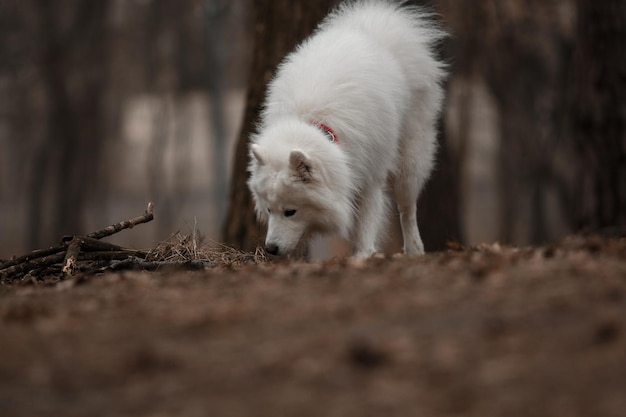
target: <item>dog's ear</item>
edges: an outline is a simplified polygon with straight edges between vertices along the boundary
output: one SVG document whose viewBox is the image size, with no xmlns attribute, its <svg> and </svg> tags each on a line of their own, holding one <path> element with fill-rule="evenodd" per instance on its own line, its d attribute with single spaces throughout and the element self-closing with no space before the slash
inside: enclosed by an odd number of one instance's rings
<svg viewBox="0 0 626 417">
<path fill-rule="evenodd" d="M 262 166 L 266 163 L 261 155 L 260 147 L 256 144 L 252 144 L 250 148 L 252 156 L 254 157 L 257 162 L 258 166 Z"/>
<path fill-rule="evenodd" d="M 289 157 L 290 167 L 294 175 L 295 175 L 302 181 L 306 183 L 310 182 L 313 176 L 312 173 L 312 164 L 310 159 L 300 150 L 296 149 L 291 152 Z"/>
</svg>

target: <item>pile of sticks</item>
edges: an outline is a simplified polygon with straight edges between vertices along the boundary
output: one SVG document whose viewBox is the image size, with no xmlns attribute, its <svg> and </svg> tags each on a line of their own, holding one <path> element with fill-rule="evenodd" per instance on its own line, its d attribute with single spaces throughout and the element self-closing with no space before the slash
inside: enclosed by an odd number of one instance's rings
<svg viewBox="0 0 626 417">
<path fill-rule="evenodd" d="M 81 265 L 91 262 L 103 261 L 107 262 L 133 259 L 142 260 L 147 256 L 148 251 L 129 249 L 99 240 L 101 239 L 143 223 L 153 220 L 153 203 L 149 202 L 143 215 L 111 225 L 99 231 L 83 236 L 66 236 L 61 239 L 60 245 L 46 249 L 37 250 L 22 256 L 16 257 L 0 264 L 0 278 L 4 281 L 14 281 L 28 275 L 35 277 L 63 274 L 69 276 L 74 274 L 81 269 Z"/>
</svg>

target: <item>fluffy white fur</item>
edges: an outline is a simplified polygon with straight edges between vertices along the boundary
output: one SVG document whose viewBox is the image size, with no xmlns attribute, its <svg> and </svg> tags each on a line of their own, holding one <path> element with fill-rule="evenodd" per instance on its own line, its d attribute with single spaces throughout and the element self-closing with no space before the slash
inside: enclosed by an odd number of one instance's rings
<svg viewBox="0 0 626 417">
<path fill-rule="evenodd" d="M 397 2 L 369 0 L 345 3 L 327 17 L 312 36 L 284 59 L 269 87 L 258 133 L 251 140 L 248 184 L 253 196 L 259 220 L 268 224 L 266 251 L 278 255 L 286 255 L 293 251 L 300 241 L 318 233 L 337 233 L 351 240 L 356 257 L 366 257 L 376 252 L 388 217 L 385 190 L 389 184 L 400 214 L 405 254 L 416 255 L 424 251 L 416 220 L 416 203 L 418 196 L 432 169 L 436 147 L 436 123 L 443 97 L 441 82 L 445 75 L 444 66 L 434 56 L 433 47 L 444 35 L 430 20 L 426 13 Z M 335 133 L 339 143 L 332 143 L 318 124 L 328 125 Z"/>
</svg>

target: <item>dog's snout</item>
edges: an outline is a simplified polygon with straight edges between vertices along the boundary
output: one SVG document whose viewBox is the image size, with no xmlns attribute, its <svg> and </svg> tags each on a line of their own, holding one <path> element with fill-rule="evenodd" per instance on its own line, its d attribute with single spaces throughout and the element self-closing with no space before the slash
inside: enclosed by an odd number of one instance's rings
<svg viewBox="0 0 626 417">
<path fill-rule="evenodd" d="M 279 246 L 273 243 L 268 243 L 267 245 L 266 243 L 265 250 L 266 252 L 271 255 L 278 255 L 279 251 Z"/>
</svg>

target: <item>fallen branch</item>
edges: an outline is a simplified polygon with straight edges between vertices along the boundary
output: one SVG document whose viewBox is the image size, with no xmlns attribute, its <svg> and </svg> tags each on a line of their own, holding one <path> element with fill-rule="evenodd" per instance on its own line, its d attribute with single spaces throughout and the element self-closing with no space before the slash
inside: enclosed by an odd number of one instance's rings
<svg viewBox="0 0 626 417">
<path fill-rule="evenodd" d="M 151 202 L 149 202 L 147 208 L 142 216 L 135 217 L 135 218 L 112 225 L 102 230 L 87 235 L 88 238 L 99 239 L 112 235 L 122 230 L 126 229 L 131 228 L 139 224 L 145 223 L 150 221 L 154 219 L 153 212 L 154 204 Z"/>
<path fill-rule="evenodd" d="M 216 266 L 214 262 L 196 260 L 180 261 L 147 261 L 140 259 L 127 258 L 126 259 L 111 263 L 97 270 L 100 273 L 124 270 L 159 271 L 193 270 L 199 270 L 207 268 L 212 268 Z"/>
<path fill-rule="evenodd" d="M 20 277 L 32 271 L 43 271 L 56 264 L 63 264 L 59 271 L 67 275 L 72 275 L 78 270 L 78 261 L 89 260 L 122 260 L 130 257 L 145 258 L 147 253 L 143 251 L 128 249 L 109 243 L 97 240 L 144 223 L 153 220 L 153 203 L 149 202 L 143 215 L 115 224 L 96 232 L 83 236 L 66 236 L 61 239 L 61 245 L 41 250 L 36 250 L 30 253 L 13 259 L 0 264 L 0 278 L 7 279 L 11 281 Z"/>
<path fill-rule="evenodd" d="M 73 237 L 67 244 L 67 248 L 62 271 L 68 275 L 72 275 L 76 270 L 78 261 L 96 259 L 102 260 L 111 259 L 123 259 L 130 256 L 145 257 L 146 252 L 123 248 L 123 247 L 109 243 L 100 241 L 87 236 L 83 237 Z M 89 256 L 95 254 L 99 254 L 99 258 L 93 258 Z"/>
<path fill-rule="evenodd" d="M 64 260 L 64 265 L 61 271 L 67 275 L 71 275 L 75 272 L 77 265 L 77 259 L 80 253 L 81 249 L 81 245 L 82 241 L 78 238 L 74 238 L 69 244 L 67 248 Z"/>
<path fill-rule="evenodd" d="M 0 271 L 0 276 L 3 278 L 9 278 L 9 281 L 18 278 L 22 275 L 36 269 L 44 268 L 62 262 L 66 256 L 63 253 L 53 254 L 54 255 L 45 256 L 23 262 L 4 268 L 4 264 Z"/>
<path fill-rule="evenodd" d="M 21 264 L 26 263 L 35 259 L 46 257 L 61 252 L 65 251 L 65 245 L 60 245 L 62 246 L 53 247 L 46 249 L 39 249 L 32 252 L 28 254 L 12 259 L 0 264 L 0 273 L 4 273 L 4 270 L 17 265 Z"/>
</svg>

